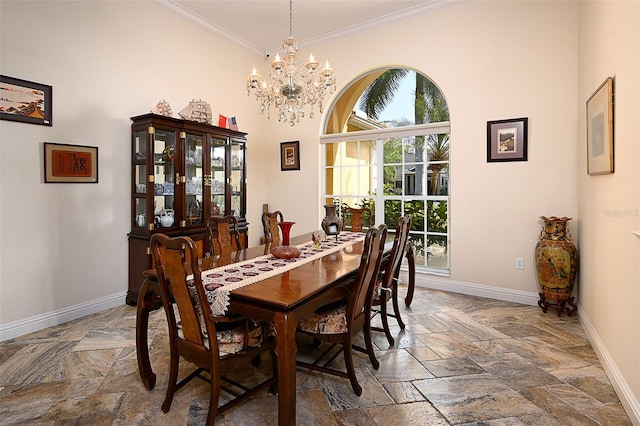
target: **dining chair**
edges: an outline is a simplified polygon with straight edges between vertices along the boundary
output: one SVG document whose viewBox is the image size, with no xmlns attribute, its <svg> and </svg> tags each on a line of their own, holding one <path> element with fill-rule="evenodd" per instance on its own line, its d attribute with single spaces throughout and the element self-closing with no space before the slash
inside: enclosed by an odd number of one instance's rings
<svg viewBox="0 0 640 426">
<path fill-rule="evenodd" d="M 357 380 L 352 357 L 352 348 L 367 354 L 374 369 L 378 370 L 379 364 L 374 353 L 370 333 L 370 314 L 373 290 L 380 268 L 387 230 L 385 225 L 381 225 L 377 228 L 372 228 L 368 230 L 364 240 L 361 258 L 355 281 L 352 287 L 347 291 L 348 296 L 345 300 L 341 300 L 322 307 L 307 317 L 302 319 L 298 323 L 298 331 L 313 337 L 314 342 L 327 342 L 331 345 L 312 363 L 297 361 L 298 366 L 342 377 L 349 378 L 354 392 L 358 396 L 362 394 L 362 389 Z M 343 354 L 347 372 L 327 367 L 337 356 L 341 352 Z M 354 338 L 361 330 L 364 334 L 365 348 L 355 345 Z M 341 351 L 337 351 L 324 364 L 320 363 L 338 343 L 342 345 Z"/>
<path fill-rule="evenodd" d="M 380 314 L 383 328 L 371 326 L 371 330 L 384 332 L 390 345 L 393 346 L 395 342 L 391 334 L 388 322 L 388 316 L 394 317 L 402 330 L 404 330 L 405 326 L 400 314 L 398 302 L 398 283 L 401 264 L 402 260 L 406 253 L 411 225 L 411 215 L 406 215 L 398 218 L 392 249 L 387 259 L 383 260 L 381 267 L 381 272 L 375 286 L 372 302 L 372 319 L 375 315 Z M 388 312 L 387 307 L 388 300 L 392 300 L 393 314 Z"/>
<path fill-rule="evenodd" d="M 170 238 L 163 234 L 154 234 L 149 241 L 169 330 L 170 364 L 169 378 L 165 398 L 162 404 L 162 411 L 167 413 L 170 409 L 175 392 L 196 377 L 210 383 L 210 399 L 206 425 L 213 425 L 217 415 L 231 408 L 256 393 L 276 383 L 276 367 L 273 340 L 264 330 L 262 326 L 254 326 L 243 316 L 213 316 L 202 281 L 197 248 L 193 240 L 188 237 Z M 259 360 L 261 352 L 270 349 L 273 366 L 273 375 L 250 388 L 221 374 L 221 370 L 233 369 L 244 372 Z M 179 364 L 180 358 L 196 365 L 197 369 L 178 382 Z M 233 398 L 218 407 L 221 390 L 229 393 Z M 216 336 L 215 344 L 211 343 L 210 336 Z M 209 377 L 202 375 L 204 371 L 209 372 Z"/>
<path fill-rule="evenodd" d="M 229 256 L 232 252 L 240 250 L 244 248 L 241 243 L 238 222 L 236 217 L 231 214 L 226 216 L 210 216 L 207 223 L 207 231 L 209 238 L 210 249 L 213 255 L 218 255 L 224 257 Z"/>
<path fill-rule="evenodd" d="M 272 243 L 276 246 L 280 241 L 280 236 L 279 229 L 277 223 L 284 221 L 283 214 L 279 211 L 275 211 L 273 212 L 263 212 L 262 217 L 262 221 L 264 233 L 265 243 Z"/>
<path fill-rule="evenodd" d="M 347 216 L 351 218 L 351 232 L 363 232 L 367 229 L 371 228 L 372 218 L 373 213 L 369 207 L 355 208 L 349 207 L 345 207 L 345 212 Z"/>
</svg>

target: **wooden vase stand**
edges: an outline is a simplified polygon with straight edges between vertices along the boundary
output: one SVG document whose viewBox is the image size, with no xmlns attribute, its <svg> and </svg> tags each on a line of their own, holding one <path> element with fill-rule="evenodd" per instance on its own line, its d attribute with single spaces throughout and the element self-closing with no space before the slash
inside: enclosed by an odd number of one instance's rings
<svg viewBox="0 0 640 426">
<path fill-rule="evenodd" d="M 563 310 L 567 311 L 568 316 L 573 316 L 577 311 L 577 305 L 574 303 L 576 298 L 572 296 L 567 299 L 563 300 L 557 299 L 555 302 L 547 300 L 543 292 L 539 293 L 540 298 L 538 302 L 538 306 L 546 313 L 549 307 L 555 305 L 557 310 L 558 317 L 560 317 Z M 565 306 L 568 304 L 570 306 Z"/>
</svg>

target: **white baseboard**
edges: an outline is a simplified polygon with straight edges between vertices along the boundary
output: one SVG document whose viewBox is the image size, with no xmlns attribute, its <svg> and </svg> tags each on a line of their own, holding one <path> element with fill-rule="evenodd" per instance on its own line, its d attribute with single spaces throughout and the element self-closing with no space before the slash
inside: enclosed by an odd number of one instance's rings
<svg viewBox="0 0 640 426">
<path fill-rule="evenodd" d="M 6 324 L 0 324 L 0 342 L 38 331 L 89 315 L 111 308 L 124 304 L 126 296 L 126 292 L 122 292 L 76 305 Z"/>
<path fill-rule="evenodd" d="M 445 278 L 424 275 L 416 273 L 416 285 L 422 287 L 481 297 L 536 306 L 540 296 L 536 293 L 493 287 L 479 284 L 455 281 Z"/>
<path fill-rule="evenodd" d="M 640 402 L 634 395 L 623 376 L 612 359 L 604 344 L 593 327 L 587 315 L 580 308 L 579 304 L 578 313 L 581 323 L 590 342 L 602 364 L 604 369 L 629 417 L 633 425 L 640 426 Z"/>
</svg>

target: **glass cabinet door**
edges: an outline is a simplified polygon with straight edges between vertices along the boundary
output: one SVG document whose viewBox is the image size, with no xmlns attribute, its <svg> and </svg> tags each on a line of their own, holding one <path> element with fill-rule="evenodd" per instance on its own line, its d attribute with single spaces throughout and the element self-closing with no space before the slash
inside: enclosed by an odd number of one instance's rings
<svg viewBox="0 0 640 426">
<path fill-rule="evenodd" d="M 147 182 L 147 133 L 146 128 L 134 131 L 134 172 L 133 180 L 134 208 L 133 227 L 147 228 L 147 208 L 146 195 L 148 187 Z"/>
<path fill-rule="evenodd" d="M 211 204 L 210 209 L 211 215 L 223 215 L 227 213 L 225 196 L 226 182 L 226 147 L 225 140 L 211 136 L 210 147 L 210 159 L 211 163 L 210 167 L 211 173 L 210 190 L 211 198 L 210 200 Z"/>
<path fill-rule="evenodd" d="M 230 175 L 231 195 L 231 209 L 230 214 L 241 217 L 245 216 L 245 142 L 231 140 L 231 171 Z"/>
<path fill-rule="evenodd" d="M 153 136 L 153 180 L 155 228 L 169 228 L 174 226 L 176 202 L 175 195 L 175 187 L 176 171 L 175 167 L 176 143 L 176 132 L 159 129 L 155 129 Z"/>
<path fill-rule="evenodd" d="M 204 224 L 203 205 L 204 200 L 203 195 L 204 180 L 203 163 L 204 135 L 192 134 L 187 133 L 185 140 L 185 152 L 184 189 L 185 187 L 186 226 L 200 225 Z"/>
</svg>

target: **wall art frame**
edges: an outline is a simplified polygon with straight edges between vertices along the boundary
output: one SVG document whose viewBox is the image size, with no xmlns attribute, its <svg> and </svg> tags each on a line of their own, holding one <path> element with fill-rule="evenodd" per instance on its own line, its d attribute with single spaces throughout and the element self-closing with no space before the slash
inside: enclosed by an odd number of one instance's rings
<svg viewBox="0 0 640 426">
<path fill-rule="evenodd" d="M 98 147 L 44 142 L 44 179 L 45 183 L 98 183 Z"/>
<path fill-rule="evenodd" d="M 593 175 L 609 174 L 614 172 L 614 86 L 612 77 L 607 77 L 604 81 L 589 98 L 586 103 L 587 123 L 587 175 Z"/>
<path fill-rule="evenodd" d="M 487 162 L 527 161 L 528 153 L 528 117 L 508 119 L 490 121 L 487 122 Z"/>
<path fill-rule="evenodd" d="M 48 126 L 52 126 L 52 86 L 47 85 L 2 75 L 0 75 L 0 120 L 14 121 Z"/>
<path fill-rule="evenodd" d="M 288 142 L 280 142 L 281 166 L 281 171 L 294 170 L 300 170 L 300 160 L 299 141 L 292 141 Z"/>
</svg>

